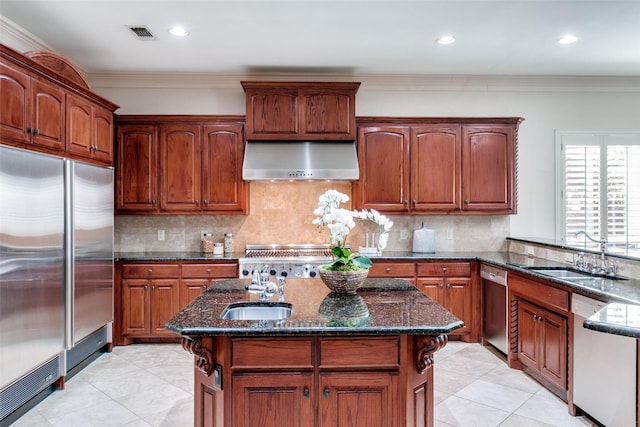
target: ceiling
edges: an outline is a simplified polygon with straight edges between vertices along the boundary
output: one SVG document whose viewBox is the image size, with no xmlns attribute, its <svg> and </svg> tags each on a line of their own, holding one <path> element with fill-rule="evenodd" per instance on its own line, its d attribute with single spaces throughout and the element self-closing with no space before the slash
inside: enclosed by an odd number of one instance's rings
<svg viewBox="0 0 640 427">
<path fill-rule="evenodd" d="M 495 1 L 471 0 L 368 0 L 287 0 L 0 0 L 0 14 L 79 66 L 87 73 L 151 72 L 166 73 L 298 73 L 452 75 L 640 76 L 640 1 L 501 0 Z M 156 38 L 151 41 L 141 41 L 130 31 L 129 26 L 147 26 Z M 167 32 L 173 25 L 182 25 L 190 31 L 190 36 L 178 39 Z M 580 38 L 572 45 L 560 45 L 556 41 L 567 32 Z M 456 37 L 456 43 L 447 45 L 436 44 L 436 38 L 446 34 Z"/>
</svg>

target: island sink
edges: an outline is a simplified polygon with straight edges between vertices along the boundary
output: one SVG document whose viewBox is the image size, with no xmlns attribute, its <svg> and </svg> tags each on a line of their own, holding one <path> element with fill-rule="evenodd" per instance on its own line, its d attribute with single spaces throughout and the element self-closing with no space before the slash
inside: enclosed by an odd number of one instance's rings
<svg viewBox="0 0 640 427">
<path fill-rule="evenodd" d="M 226 320 L 283 320 L 289 318 L 292 313 L 292 304 L 281 302 L 239 302 L 233 303 L 226 307 L 221 314 L 221 319 Z"/>
</svg>

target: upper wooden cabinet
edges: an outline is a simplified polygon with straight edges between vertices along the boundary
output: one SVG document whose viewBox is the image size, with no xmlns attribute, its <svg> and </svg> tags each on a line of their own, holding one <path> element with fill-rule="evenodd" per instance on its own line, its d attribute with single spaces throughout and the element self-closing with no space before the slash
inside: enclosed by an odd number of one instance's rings
<svg viewBox="0 0 640 427">
<path fill-rule="evenodd" d="M 355 95 L 361 83 L 282 82 L 245 82 L 241 82 L 246 94 L 246 136 L 248 140 L 356 140 L 355 107 Z"/>
<path fill-rule="evenodd" d="M 247 184 L 242 180 L 241 173 L 244 149 L 243 126 L 241 122 L 208 120 L 204 116 L 192 121 L 175 121 L 176 117 L 148 116 L 136 116 L 135 119 L 120 119 L 118 126 L 118 147 L 116 179 L 116 206 L 118 213 L 129 214 L 170 213 L 248 213 L 248 199 Z"/>
<path fill-rule="evenodd" d="M 66 75 L 58 75 L 55 70 L 46 67 L 0 44 L 0 141 L 4 144 L 40 151 L 52 154 L 84 159 L 110 165 L 113 163 L 113 112 L 117 106 L 101 98 L 89 91 L 86 85 L 77 84 L 75 79 L 71 79 Z M 57 62 L 55 54 L 42 56 L 48 65 Z"/>
<path fill-rule="evenodd" d="M 365 120 L 358 128 L 358 155 L 360 167 L 360 180 L 354 183 L 353 192 L 355 208 L 372 208 L 385 213 L 434 214 L 512 214 L 516 212 L 516 184 L 515 179 L 516 137 L 519 118 L 475 120 L 426 119 L 424 123 L 402 123 L 401 118 L 385 123 L 369 123 Z"/>
</svg>

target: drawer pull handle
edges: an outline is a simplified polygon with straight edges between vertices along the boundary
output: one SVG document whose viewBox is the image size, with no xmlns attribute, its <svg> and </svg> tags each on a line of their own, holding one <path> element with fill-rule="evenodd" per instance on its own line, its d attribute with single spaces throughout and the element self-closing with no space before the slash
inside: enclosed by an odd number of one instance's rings
<svg viewBox="0 0 640 427">
<path fill-rule="evenodd" d="M 443 284 L 439 284 L 439 288 L 443 289 L 442 288 L 445 286 Z"/>
<path fill-rule="evenodd" d="M 326 398 L 329 398 L 330 394 L 330 392 L 328 388 L 325 388 L 323 392 L 323 396 Z"/>
<path fill-rule="evenodd" d="M 451 288 L 451 284 L 447 284 L 447 288 Z"/>
<path fill-rule="evenodd" d="M 150 268 L 146 271 L 148 271 L 148 273 L 152 273 L 153 271 L 154 270 Z"/>
<path fill-rule="evenodd" d="M 211 273 L 211 269 L 209 268 L 205 271 L 207 271 L 207 273 Z"/>
<path fill-rule="evenodd" d="M 389 267 L 388 267 L 384 270 L 388 273 L 391 272 L 391 268 Z"/>
<path fill-rule="evenodd" d="M 145 292 L 147 289 L 148 291 L 148 287 L 146 284 L 144 287 Z"/>
<path fill-rule="evenodd" d="M 151 288 L 152 291 L 155 291 L 155 287 L 154 284 Z"/>
<path fill-rule="evenodd" d="M 445 272 L 447 272 L 447 267 L 443 267 L 443 272 L 447 273 Z"/>
<path fill-rule="evenodd" d="M 199 200 L 197 199 L 195 199 L 195 205 L 198 206 L 199 204 Z"/>
<path fill-rule="evenodd" d="M 303 390 L 303 397 L 307 399 L 310 397 L 310 391 L 308 387 L 305 387 Z"/>
</svg>

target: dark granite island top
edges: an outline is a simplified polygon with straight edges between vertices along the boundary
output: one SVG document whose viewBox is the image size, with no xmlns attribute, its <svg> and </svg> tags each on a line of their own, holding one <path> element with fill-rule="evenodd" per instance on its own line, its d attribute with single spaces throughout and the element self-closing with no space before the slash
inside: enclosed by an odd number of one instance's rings
<svg viewBox="0 0 640 427">
<path fill-rule="evenodd" d="M 359 290 L 357 297 L 342 297 L 333 295 L 320 279 L 287 279 L 285 286 L 285 301 L 292 304 L 292 315 L 287 320 L 275 321 L 222 320 L 220 315 L 229 304 L 240 301 L 258 301 L 259 295 L 247 292 L 245 287 L 250 283 L 250 279 L 232 279 L 219 281 L 213 286 L 208 288 L 198 297 L 167 323 L 166 328 L 183 336 L 258 335 L 298 335 L 302 334 L 325 335 L 384 335 L 403 334 L 435 336 L 448 333 L 462 326 L 463 322 L 423 294 L 414 286 L 404 280 L 383 278 L 369 278 Z M 330 313 L 330 306 L 343 305 L 345 299 L 352 303 L 355 311 L 361 310 L 363 301 L 368 308 L 370 316 L 346 319 L 319 312 Z M 277 302 L 277 295 L 270 299 Z"/>
<path fill-rule="evenodd" d="M 584 321 L 584 328 L 602 332 L 630 337 L 640 339 L 640 306 L 631 304 L 611 303 L 606 306 Z"/>
<path fill-rule="evenodd" d="M 216 282 L 167 323 L 166 328 L 181 335 L 183 348 L 195 355 L 194 384 L 194 426 L 250 426 L 263 425 L 302 426 L 312 425 L 337 426 L 354 425 L 352 420 L 358 420 L 358 425 L 382 425 L 393 427 L 421 425 L 432 426 L 434 422 L 433 362 L 435 353 L 447 343 L 447 333 L 461 327 L 463 323 L 408 282 L 397 279 L 368 279 L 355 296 L 337 297 L 318 279 L 288 279 L 285 285 L 285 301 L 292 305 L 292 315 L 284 320 L 223 320 L 220 315 L 229 304 L 240 301 L 258 301 L 259 295 L 244 290 L 250 280 L 232 279 Z M 347 299 L 350 304 L 345 310 L 344 303 Z M 337 308 L 342 315 L 333 315 Z"/>
</svg>

